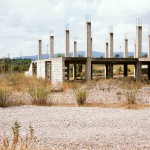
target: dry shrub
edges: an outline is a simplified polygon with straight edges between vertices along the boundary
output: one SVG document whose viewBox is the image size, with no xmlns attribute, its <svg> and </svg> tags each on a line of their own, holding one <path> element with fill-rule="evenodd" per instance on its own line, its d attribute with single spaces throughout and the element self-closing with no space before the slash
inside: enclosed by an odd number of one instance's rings
<svg viewBox="0 0 150 150">
<path fill-rule="evenodd" d="M 78 105 L 81 105 L 85 103 L 87 99 L 88 95 L 87 91 L 84 89 L 78 89 L 74 91 L 74 92 Z"/>
<path fill-rule="evenodd" d="M 37 150 L 39 149 L 36 145 L 35 147 L 35 143 L 34 130 L 31 124 L 29 125 L 29 129 L 27 130 L 27 134 L 25 138 L 23 138 L 20 136 L 20 132 L 21 126 L 19 122 L 17 121 L 15 121 L 14 125 L 12 127 L 12 131 L 13 135 L 11 140 L 10 138 L 8 141 L 8 139 L 5 134 L 5 132 L 3 137 L 2 139 L 2 143 L 0 143 L 0 150 L 31 150 L 35 149 L 33 150 Z"/>
<path fill-rule="evenodd" d="M 6 107 L 11 106 L 11 103 L 9 99 L 11 95 L 11 91 L 7 88 L 9 87 L 0 87 L 0 107 Z"/>
<path fill-rule="evenodd" d="M 128 90 L 126 93 L 127 101 L 129 105 L 131 104 L 135 104 L 135 100 L 136 100 L 135 96 L 136 92 L 135 90 Z"/>
<path fill-rule="evenodd" d="M 48 97 L 49 93 L 47 89 L 45 87 L 39 86 L 38 87 L 34 87 L 33 89 L 33 87 L 29 87 L 29 93 L 31 97 L 31 101 L 33 105 L 39 105 L 44 106 L 49 104 L 48 101 Z"/>
</svg>

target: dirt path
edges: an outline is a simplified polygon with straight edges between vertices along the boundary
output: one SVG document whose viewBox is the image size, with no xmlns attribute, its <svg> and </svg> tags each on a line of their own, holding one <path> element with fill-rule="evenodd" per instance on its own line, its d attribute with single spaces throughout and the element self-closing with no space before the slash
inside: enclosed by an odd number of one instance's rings
<svg viewBox="0 0 150 150">
<path fill-rule="evenodd" d="M 37 143 L 41 145 L 43 144 L 52 147 L 58 147 L 60 146 L 67 147 L 70 149 L 85 149 L 89 148 L 94 149 L 138 149 L 136 148 L 145 149 L 150 149 L 150 109 L 138 110 L 115 109 L 111 109 L 78 107 L 41 107 L 25 106 L 21 107 L 8 108 L 4 109 L 0 108 L 0 135 L 3 135 L 4 131 L 6 131 L 7 136 L 11 138 L 11 127 L 17 119 L 21 125 L 21 132 L 22 136 L 26 136 L 26 130 L 31 122 L 34 128 L 35 135 L 37 138 Z"/>
</svg>

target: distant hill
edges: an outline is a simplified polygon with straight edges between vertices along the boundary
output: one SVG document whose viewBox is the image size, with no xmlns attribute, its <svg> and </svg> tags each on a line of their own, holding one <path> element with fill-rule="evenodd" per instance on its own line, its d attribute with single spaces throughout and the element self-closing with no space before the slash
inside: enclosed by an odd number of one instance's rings
<svg viewBox="0 0 150 150">
<path fill-rule="evenodd" d="M 92 54 L 94 58 L 96 58 L 105 57 L 105 53 L 101 52 L 93 51 Z M 38 59 L 38 55 L 35 55 L 31 56 L 23 56 L 22 55 L 22 59 L 28 59 L 37 60 Z M 85 51 L 79 51 L 78 53 L 77 51 L 77 56 L 79 55 L 83 55 L 81 56 L 85 57 Z M 114 57 L 117 53 L 119 56 L 119 57 L 123 57 L 123 52 L 114 52 Z M 43 54 L 42 57 L 42 59 L 48 59 L 49 58 L 49 54 Z M 134 56 L 134 53 L 132 52 L 128 52 L 128 56 L 131 56 L 129 57 Z M 142 56 L 148 54 L 146 52 L 142 52 Z M 70 55 L 71 58 L 73 56 L 73 52 L 71 52 Z M 54 54 L 54 57 L 58 56 L 56 55 L 58 54 Z M 17 59 L 21 58 L 21 57 L 16 57 Z"/>
</svg>

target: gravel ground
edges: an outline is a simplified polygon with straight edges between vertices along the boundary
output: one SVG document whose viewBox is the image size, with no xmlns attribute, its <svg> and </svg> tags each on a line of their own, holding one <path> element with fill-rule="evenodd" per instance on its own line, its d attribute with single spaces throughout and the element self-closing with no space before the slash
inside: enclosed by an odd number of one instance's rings
<svg viewBox="0 0 150 150">
<path fill-rule="evenodd" d="M 150 135 L 149 137 L 150 129 L 150 110 L 149 108 L 141 110 L 114 109 L 82 107 L 43 107 L 27 106 L 18 107 L 8 108 L 4 109 L 0 108 L 0 135 L 2 136 L 5 130 L 7 135 L 10 139 L 11 135 L 11 127 L 17 119 L 21 125 L 21 135 L 25 136 L 27 129 L 30 123 L 33 125 L 35 132 L 36 142 L 41 145 L 45 145 L 49 147 L 58 147 L 62 146 L 66 149 L 85 149 L 89 148 L 94 149 L 131 149 L 150 149 Z"/>
</svg>

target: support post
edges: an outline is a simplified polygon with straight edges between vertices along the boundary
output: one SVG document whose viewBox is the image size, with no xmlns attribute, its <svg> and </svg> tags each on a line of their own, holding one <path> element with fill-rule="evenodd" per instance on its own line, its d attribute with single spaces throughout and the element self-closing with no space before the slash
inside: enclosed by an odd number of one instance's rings
<svg viewBox="0 0 150 150">
<path fill-rule="evenodd" d="M 148 58 L 150 58 L 150 35 L 148 35 Z"/>
<path fill-rule="evenodd" d="M 78 42 L 74 41 L 74 50 L 73 57 L 77 57 L 77 43 Z"/>
<path fill-rule="evenodd" d="M 105 58 L 108 58 L 109 57 L 108 50 L 108 42 L 106 42 L 106 47 Z"/>
<path fill-rule="evenodd" d="M 86 81 L 90 81 L 91 79 L 91 58 L 89 57 L 87 57 L 86 68 Z"/>
<path fill-rule="evenodd" d="M 140 25 L 139 24 L 136 28 L 137 32 L 136 30 L 136 58 L 137 58 L 141 57 L 142 47 L 142 26 Z"/>
<path fill-rule="evenodd" d="M 137 62 L 135 65 L 135 77 L 136 81 L 140 81 L 141 79 L 142 70 L 141 66 L 141 62 Z"/>
<path fill-rule="evenodd" d="M 105 64 L 105 77 L 108 78 L 109 78 L 109 65 L 107 64 Z"/>
<path fill-rule="evenodd" d="M 128 56 L 128 39 L 124 39 L 124 58 L 127 58 Z"/>
<path fill-rule="evenodd" d="M 73 79 L 76 80 L 76 64 L 73 64 Z"/>
<path fill-rule="evenodd" d="M 113 78 L 113 64 L 109 64 L 109 77 L 112 78 Z"/>
<path fill-rule="evenodd" d="M 150 81 L 150 63 L 148 63 L 148 78 Z"/>
<path fill-rule="evenodd" d="M 66 64 L 67 70 L 67 79 L 69 82 L 69 63 Z"/>
<path fill-rule="evenodd" d="M 86 57 L 91 57 L 91 22 L 88 22 L 86 23 L 87 27 L 87 46 Z"/>
<path fill-rule="evenodd" d="M 113 34 L 112 31 L 109 35 L 109 58 L 113 58 L 114 57 L 113 50 Z"/>
<path fill-rule="evenodd" d="M 54 36 L 51 35 L 50 38 L 50 58 L 53 58 L 54 52 Z"/>
<path fill-rule="evenodd" d="M 124 64 L 124 76 L 127 77 L 128 75 L 128 65 L 126 64 Z"/>
<path fill-rule="evenodd" d="M 65 57 L 69 57 L 70 56 L 69 53 L 69 30 L 66 30 L 66 50 Z"/>
<path fill-rule="evenodd" d="M 38 60 L 41 60 L 42 58 L 42 40 L 39 40 L 39 51 Z"/>
</svg>

